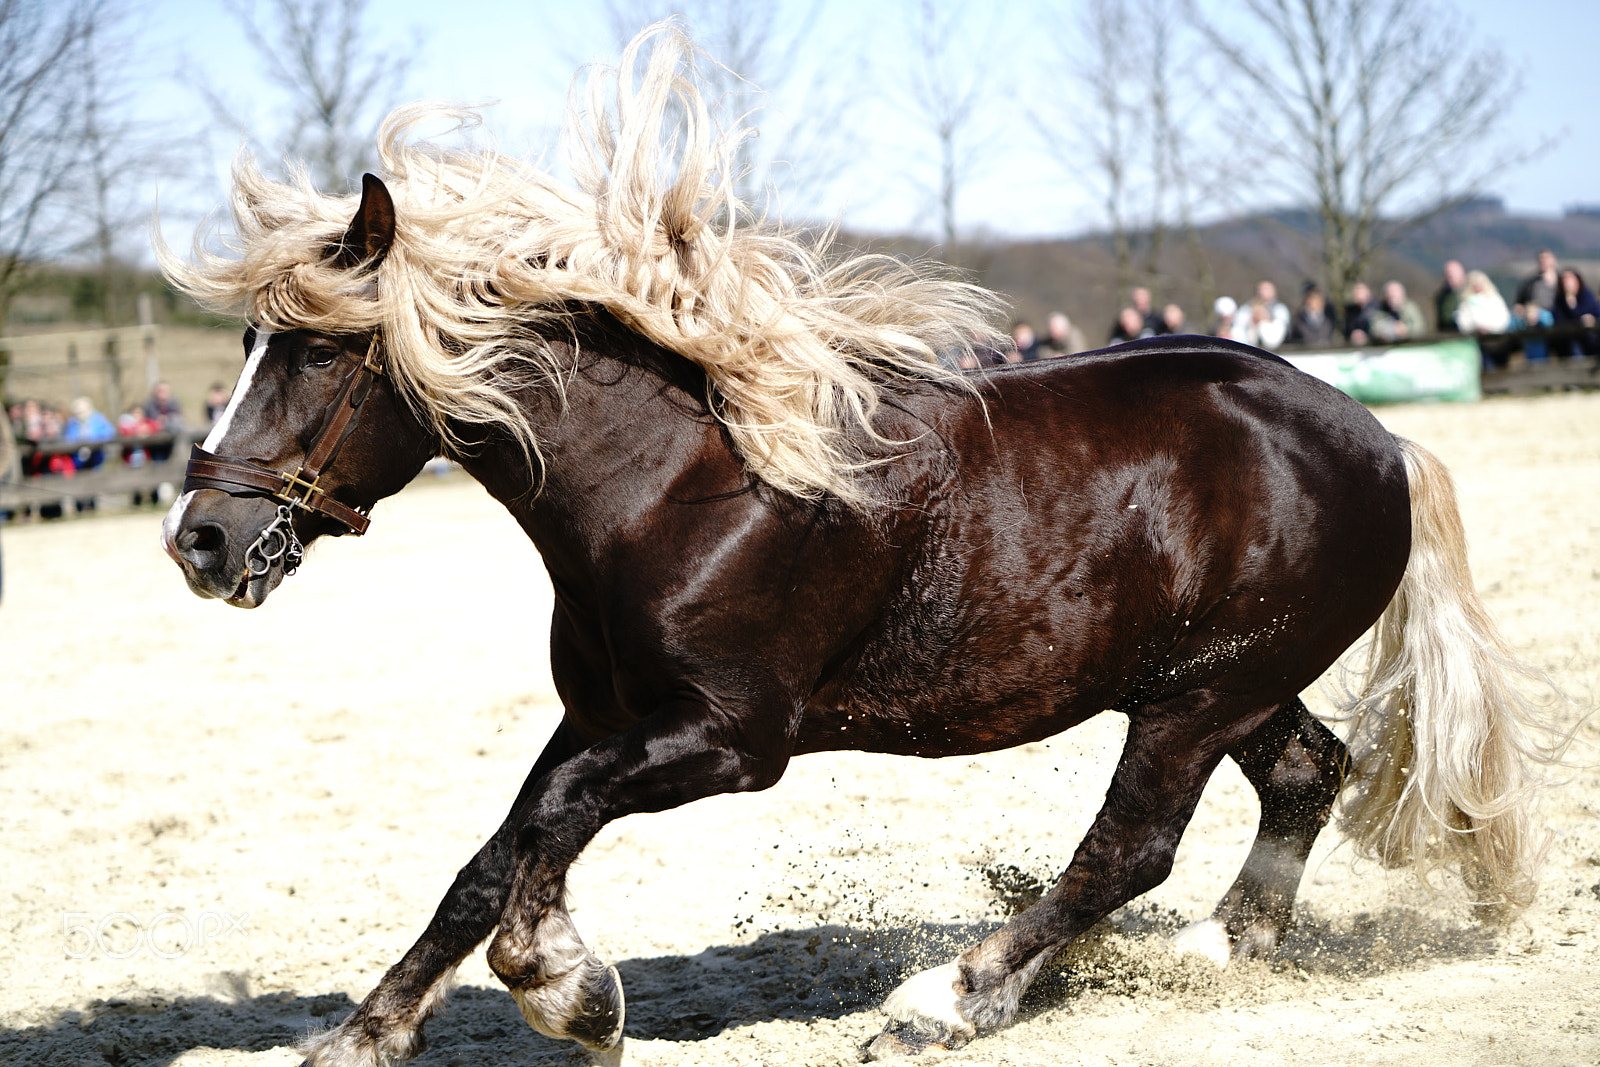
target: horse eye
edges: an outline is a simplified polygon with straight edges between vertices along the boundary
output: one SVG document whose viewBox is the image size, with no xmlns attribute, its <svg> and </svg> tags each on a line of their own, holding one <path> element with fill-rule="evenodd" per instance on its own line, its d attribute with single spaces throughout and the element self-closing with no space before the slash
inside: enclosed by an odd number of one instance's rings
<svg viewBox="0 0 1600 1067">
<path fill-rule="evenodd" d="M 313 366 L 325 366 L 333 362 L 340 355 L 341 349 L 337 345 L 330 342 L 314 342 L 307 345 L 305 354 L 306 364 Z"/>
</svg>

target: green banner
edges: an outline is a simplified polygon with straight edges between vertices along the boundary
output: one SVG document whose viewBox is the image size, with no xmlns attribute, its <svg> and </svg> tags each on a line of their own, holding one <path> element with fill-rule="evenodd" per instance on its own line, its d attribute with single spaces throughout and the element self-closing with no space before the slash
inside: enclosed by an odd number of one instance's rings
<svg viewBox="0 0 1600 1067">
<path fill-rule="evenodd" d="M 1475 339 L 1462 338 L 1386 348 L 1371 348 L 1299 353 L 1279 353 L 1292 365 L 1332 385 L 1360 401 L 1369 404 L 1411 401 L 1476 401 L 1482 398 L 1480 349 Z"/>
</svg>

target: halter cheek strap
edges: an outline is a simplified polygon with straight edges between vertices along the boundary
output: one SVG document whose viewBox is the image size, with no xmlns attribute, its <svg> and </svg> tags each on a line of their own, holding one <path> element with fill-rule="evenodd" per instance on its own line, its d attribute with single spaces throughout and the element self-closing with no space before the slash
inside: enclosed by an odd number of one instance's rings
<svg viewBox="0 0 1600 1067">
<path fill-rule="evenodd" d="M 371 391 L 374 380 L 385 372 L 375 332 L 363 362 L 346 377 L 340 391 L 325 413 L 322 426 L 300 466 L 293 472 L 279 471 L 249 459 L 216 455 L 195 444 L 192 449 L 183 486 L 184 492 L 204 488 L 217 489 L 235 496 L 264 495 L 291 507 L 323 514 L 345 525 L 355 536 L 365 533 L 371 521 L 365 513 L 333 499 L 320 485 L 320 476 L 327 470 L 356 426 L 360 410 Z"/>
</svg>

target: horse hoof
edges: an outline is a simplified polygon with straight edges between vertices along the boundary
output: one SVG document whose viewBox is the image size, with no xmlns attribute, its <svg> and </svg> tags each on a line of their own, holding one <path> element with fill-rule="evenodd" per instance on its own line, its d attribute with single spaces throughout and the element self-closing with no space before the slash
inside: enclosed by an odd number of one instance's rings
<svg viewBox="0 0 1600 1067">
<path fill-rule="evenodd" d="M 526 1021 L 538 1032 L 552 1038 L 577 1040 L 592 1052 L 603 1052 L 617 1047 L 621 1040 L 625 1016 L 625 1005 L 620 978 L 616 970 L 595 957 L 589 956 L 555 981 L 511 987 L 511 992 Z"/>
<path fill-rule="evenodd" d="M 935 1034 L 916 1025 L 891 1021 L 864 1049 L 867 1061 L 877 1061 L 906 1056 L 918 1055 L 927 1051 L 946 1051 L 961 1047 L 966 1040 L 952 1033 Z"/>
<path fill-rule="evenodd" d="M 1169 949 L 1179 955 L 1192 955 L 1208 960 L 1220 968 L 1226 968 L 1233 954 L 1232 942 L 1223 923 L 1213 917 L 1187 925 L 1177 932 L 1168 942 Z"/>
<path fill-rule="evenodd" d="M 625 1001 L 620 977 L 615 967 L 603 965 L 597 960 L 593 960 L 596 969 L 586 976 L 583 993 L 574 1007 L 574 1014 L 567 1026 L 567 1035 L 595 1051 L 605 1051 L 617 1047 L 621 1041 L 625 1017 Z"/>
</svg>

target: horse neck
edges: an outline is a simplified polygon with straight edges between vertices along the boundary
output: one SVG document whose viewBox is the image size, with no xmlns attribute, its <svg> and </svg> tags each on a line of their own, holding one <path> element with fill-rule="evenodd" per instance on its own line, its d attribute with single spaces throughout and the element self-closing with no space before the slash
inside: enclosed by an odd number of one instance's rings
<svg viewBox="0 0 1600 1067">
<path fill-rule="evenodd" d="M 705 376 L 689 362 L 638 337 L 607 316 L 598 315 L 581 327 L 576 348 L 563 340 L 555 345 L 571 358 L 560 397 L 549 386 L 523 394 L 522 405 L 540 440 L 540 459 L 532 470 L 519 449 L 507 441 L 491 441 L 461 462 L 517 518 L 554 571 L 563 559 L 573 566 L 587 566 L 607 539 L 634 526 L 647 511 L 659 506 L 673 486 L 690 479 L 698 492 L 736 492 L 748 481 L 719 426 L 707 408 Z"/>
</svg>

